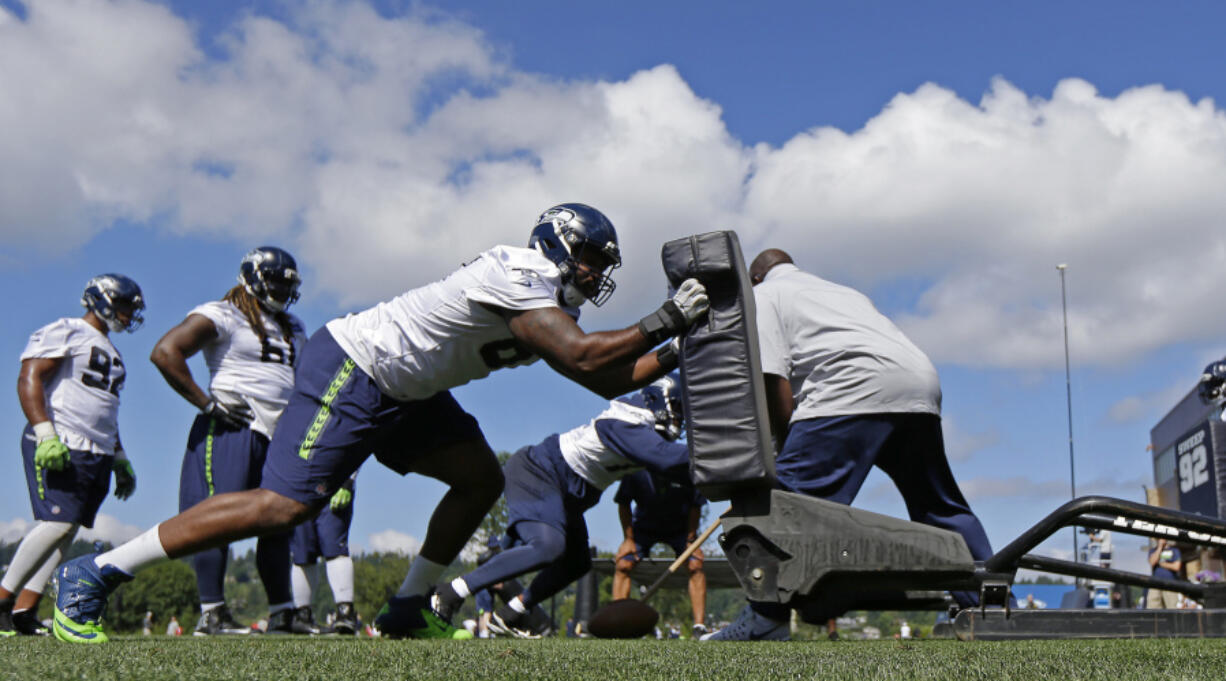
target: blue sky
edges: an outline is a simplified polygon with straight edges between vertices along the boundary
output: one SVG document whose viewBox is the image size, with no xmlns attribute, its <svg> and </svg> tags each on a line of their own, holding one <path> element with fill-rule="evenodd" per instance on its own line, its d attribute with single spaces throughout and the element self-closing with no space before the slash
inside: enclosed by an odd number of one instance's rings
<svg viewBox="0 0 1226 681">
<path fill-rule="evenodd" d="M 1148 429 L 1191 388 L 1205 363 L 1226 353 L 1226 321 L 1214 313 L 1226 276 L 1226 243 L 1220 233 L 1226 158 L 1221 29 L 1226 13 L 1217 3 L 1035 2 L 1009 6 L 971 2 L 677 3 L 180 3 L 0 1 L 0 286 L 11 293 L 0 356 L 10 356 L 10 386 L 28 333 L 57 317 L 78 314 L 79 289 L 95 273 L 118 270 L 141 282 L 150 303 L 144 330 L 116 339 L 130 370 L 120 414 L 122 433 L 140 479 L 135 498 L 102 506 L 104 535 L 125 536 L 176 511 L 178 470 L 192 413 L 145 360 L 154 342 L 196 304 L 224 294 L 246 249 L 267 242 L 295 252 L 307 278 L 297 312 L 310 327 L 441 276 L 488 245 L 524 242 L 533 216 L 552 203 L 574 199 L 598 205 L 617 223 L 627 257 L 612 303 L 584 314 L 585 329 L 625 327 L 659 304 L 665 286 L 657 255 L 663 240 L 713 229 L 737 229 L 748 254 L 770 245 L 788 249 L 805 269 L 866 291 L 935 361 L 942 376 L 946 433 L 955 473 L 998 548 L 1068 498 L 1068 441 L 1057 263 L 1067 262 L 1077 491 L 1139 499 L 1152 478 Z M 578 424 L 600 410 L 601 400 L 538 366 L 506 372 L 455 391 L 497 449 L 512 450 Z M 353 543 L 364 548 L 405 547 L 421 536 L 441 486 L 370 465 L 361 476 Z M 0 399 L 0 432 L 12 444 L 11 475 L 0 477 L 0 537 L 15 539 L 30 518 L 16 447 L 24 421 L 12 389 Z M 856 505 L 896 515 L 905 513 L 886 477 L 872 476 Z M 595 544 L 611 550 L 619 539 L 615 511 L 608 500 L 588 514 Z M 1066 554 L 1071 540 L 1063 534 L 1043 550 Z M 1120 543 L 1125 564 L 1140 565 L 1140 551 Z"/>
</svg>

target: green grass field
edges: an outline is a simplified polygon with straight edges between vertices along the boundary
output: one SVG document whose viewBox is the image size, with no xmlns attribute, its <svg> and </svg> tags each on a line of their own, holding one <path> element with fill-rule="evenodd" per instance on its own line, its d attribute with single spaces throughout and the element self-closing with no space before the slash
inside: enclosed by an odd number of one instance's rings
<svg viewBox="0 0 1226 681">
<path fill-rule="evenodd" d="M 440 642 L 280 638 L 218 639 L 122 637 L 105 646 L 71 646 L 50 640 L 0 639 L 0 677 L 27 680 L 62 679 L 160 681 L 177 679 L 344 680 L 438 679 L 443 680 L 525 679 L 626 681 L 648 679 L 845 679 L 852 681 L 871 679 L 1100 679 L 1114 681 L 1184 679 L 1221 679 L 1226 671 L 1226 640 L 1063 641 L 1059 642 L 970 643 L 942 640 L 909 642 L 861 641 L 714 644 L 689 641 L 507 640 Z"/>
</svg>

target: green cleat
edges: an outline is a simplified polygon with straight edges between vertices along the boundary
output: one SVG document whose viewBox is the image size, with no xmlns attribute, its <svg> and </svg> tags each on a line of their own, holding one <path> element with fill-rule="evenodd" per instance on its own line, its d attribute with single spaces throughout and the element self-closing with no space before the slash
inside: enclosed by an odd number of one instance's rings
<svg viewBox="0 0 1226 681">
<path fill-rule="evenodd" d="M 473 639 L 473 635 L 465 629 L 458 629 L 452 626 L 430 608 L 428 600 L 423 595 L 409 597 L 392 597 L 380 611 L 375 620 L 375 624 L 383 636 L 390 638 L 401 638 L 463 640 Z"/>
</svg>

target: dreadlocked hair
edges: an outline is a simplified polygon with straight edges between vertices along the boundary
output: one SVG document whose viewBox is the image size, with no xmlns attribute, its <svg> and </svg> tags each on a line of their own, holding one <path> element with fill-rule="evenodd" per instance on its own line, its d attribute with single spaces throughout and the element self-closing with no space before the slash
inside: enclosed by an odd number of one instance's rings
<svg viewBox="0 0 1226 681">
<path fill-rule="evenodd" d="M 264 310 L 257 299 L 240 284 L 230 289 L 221 300 L 232 303 L 246 318 L 252 329 L 257 335 L 262 343 L 266 340 L 267 336 L 265 325 L 262 318 L 264 313 L 271 314 L 281 331 L 283 339 L 292 346 L 293 328 L 289 315 L 285 311 L 273 312 Z"/>
</svg>

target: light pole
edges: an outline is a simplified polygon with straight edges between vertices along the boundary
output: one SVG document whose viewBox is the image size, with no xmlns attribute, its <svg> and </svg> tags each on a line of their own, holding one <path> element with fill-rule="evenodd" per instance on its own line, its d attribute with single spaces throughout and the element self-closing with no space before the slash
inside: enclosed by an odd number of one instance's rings
<svg viewBox="0 0 1226 681">
<path fill-rule="evenodd" d="M 1074 455 L 1073 428 L 1071 400 L 1071 377 L 1069 353 L 1066 294 L 1065 273 L 1068 264 L 1062 263 L 1055 266 L 1060 273 L 1063 320 L 1063 332 L 1066 375 L 1066 394 L 1068 421 L 1071 500 L 1076 498 Z M 1077 536 L 1076 527 L 1073 526 L 1073 561 L 1078 563 Z"/>
</svg>

